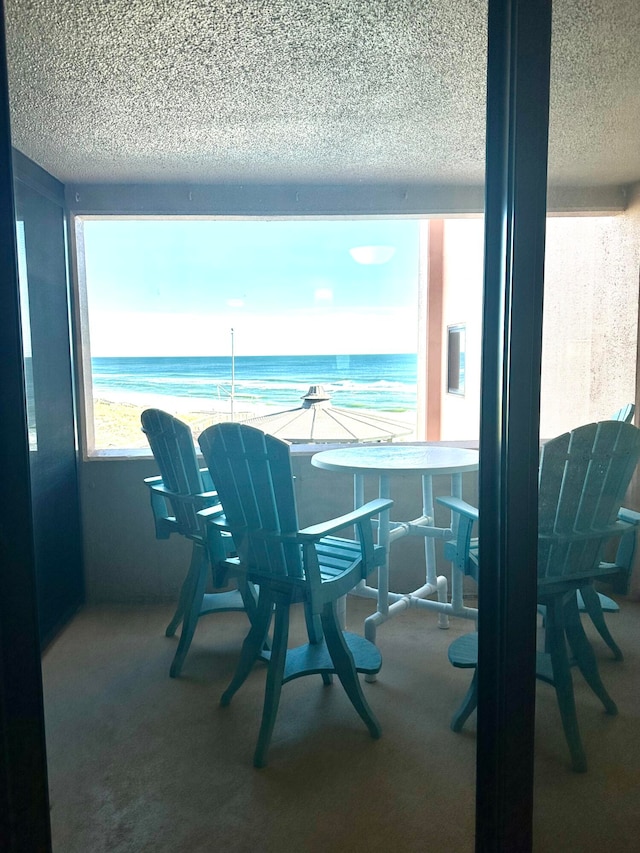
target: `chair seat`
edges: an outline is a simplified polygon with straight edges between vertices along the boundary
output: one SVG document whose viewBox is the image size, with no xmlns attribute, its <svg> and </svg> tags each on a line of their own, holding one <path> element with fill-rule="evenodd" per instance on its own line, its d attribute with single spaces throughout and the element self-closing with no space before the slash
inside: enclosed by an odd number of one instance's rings
<svg viewBox="0 0 640 853">
<path fill-rule="evenodd" d="M 472 631 L 459 637 L 450 644 L 448 650 L 448 657 L 451 664 L 456 667 L 461 668 L 474 668 L 477 666 L 478 650 L 478 636 L 476 631 Z"/>
<path fill-rule="evenodd" d="M 357 541 L 333 536 L 327 536 L 319 540 L 316 544 L 316 552 L 319 561 L 322 578 L 327 580 L 334 576 L 337 576 L 355 562 L 360 560 L 362 556 L 361 547 Z M 379 566 L 385 561 L 385 549 L 381 546 L 375 544 L 373 552 L 372 566 Z"/>
<path fill-rule="evenodd" d="M 597 593 L 601 608 L 603 612 L 619 612 L 620 608 L 618 604 L 611 598 L 601 593 Z M 577 593 L 578 606 L 581 612 L 586 612 L 586 607 L 579 589 Z"/>
<path fill-rule="evenodd" d="M 476 631 L 472 631 L 458 638 L 451 643 L 448 650 L 449 661 L 453 666 L 465 669 L 476 668 L 478 660 L 478 635 Z M 536 677 L 553 686 L 554 682 L 550 655 L 543 652 L 536 652 Z"/>
<path fill-rule="evenodd" d="M 322 587 L 315 595 L 317 605 L 314 612 L 319 612 L 325 602 L 347 594 L 353 587 L 352 569 L 362 563 L 362 552 L 360 544 L 356 540 L 330 536 L 326 536 L 315 543 L 315 547 Z M 283 577 L 252 568 L 244 570 L 239 558 L 229 558 L 224 564 L 232 568 L 235 573 L 246 571 L 248 579 L 255 584 L 263 584 L 275 587 L 289 586 L 291 591 L 291 603 L 298 603 L 309 600 L 309 589 L 303 568 L 302 577 L 298 578 Z M 374 545 L 370 567 L 374 568 L 381 565 L 385 558 L 385 551 L 382 546 Z"/>
<path fill-rule="evenodd" d="M 202 598 L 202 603 L 200 609 L 200 615 L 204 615 L 216 612 L 246 611 L 245 604 L 238 588 L 224 592 L 214 593 L 205 593 Z"/>
<path fill-rule="evenodd" d="M 287 650 L 282 684 L 306 675 L 318 674 L 334 675 L 337 671 L 324 639 L 321 643 L 313 644 L 305 644 L 295 648 Z M 380 671 L 382 662 L 381 654 L 376 646 L 364 638 L 351 632 L 343 632 L 346 644 L 353 656 L 356 671 L 368 675 L 375 675 Z M 262 656 L 263 660 L 270 660 L 271 651 L 263 651 Z"/>
<path fill-rule="evenodd" d="M 349 570 L 354 564 L 362 559 L 362 553 L 360 545 L 357 541 L 333 536 L 322 537 L 316 544 L 315 548 L 320 570 L 321 578 L 323 582 L 339 578 L 344 572 Z M 378 560 L 384 560 L 384 549 L 376 545 L 374 553 Z M 378 566 L 381 562 L 374 562 Z"/>
</svg>

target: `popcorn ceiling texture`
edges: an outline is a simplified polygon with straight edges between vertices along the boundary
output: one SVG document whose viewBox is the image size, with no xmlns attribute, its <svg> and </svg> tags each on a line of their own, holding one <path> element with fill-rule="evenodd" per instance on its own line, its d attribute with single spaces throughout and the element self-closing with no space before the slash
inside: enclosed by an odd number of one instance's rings
<svg viewBox="0 0 640 853">
<path fill-rule="evenodd" d="M 407 182 L 477 184 L 483 181 L 487 2 L 475 0 L 124 0 L 5 0 L 14 145 L 62 181 L 83 182 L 299 182 Z M 632 0 L 556 0 L 554 14 L 550 170 L 554 183 L 580 186 L 630 183 L 640 179 L 640 2 Z"/>
</svg>

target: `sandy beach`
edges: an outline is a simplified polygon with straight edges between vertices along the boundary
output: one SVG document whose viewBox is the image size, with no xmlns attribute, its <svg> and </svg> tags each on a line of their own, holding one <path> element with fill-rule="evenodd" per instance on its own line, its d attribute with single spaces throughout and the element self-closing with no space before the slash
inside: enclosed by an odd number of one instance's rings
<svg viewBox="0 0 640 853">
<path fill-rule="evenodd" d="M 166 395 L 145 395 L 143 399 L 137 394 L 122 392 L 113 392 L 108 397 L 95 398 L 94 404 L 95 450 L 126 449 L 143 449 L 148 447 L 147 439 L 141 430 L 140 419 L 141 413 L 147 408 L 159 408 L 174 415 L 190 425 L 195 438 L 208 426 L 231 419 L 230 400 L 192 397 L 174 397 Z M 234 421 L 242 421 L 281 411 L 289 407 L 249 403 L 239 398 L 234 401 L 233 416 Z M 404 414 L 394 412 L 391 418 L 415 426 L 415 413 Z M 384 412 L 371 412 L 372 415 L 385 416 Z M 410 440 L 412 436 L 406 435 L 402 440 Z M 291 408 L 296 408 L 296 403 L 292 402 Z"/>
<path fill-rule="evenodd" d="M 159 408 L 179 418 L 190 425 L 195 437 L 211 424 L 231 420 L 230 401 L 207 398 L 175 397 L 164 395 L 145 395 L 143 402 L 139 394 L 111 393 L 109 398 L 96 398 L 94 402 L 95 449 L 127 448 L 136 449 L 148 447 L 147 439 L 141 429 L 140 414 L 147 408 Z M 272 411 L 280 411 L 280 408 L 261 405 L 247 405 L 241 399 L 234 402 L 233 420 L 242 421 L 267 414 Z"/>
</svg>

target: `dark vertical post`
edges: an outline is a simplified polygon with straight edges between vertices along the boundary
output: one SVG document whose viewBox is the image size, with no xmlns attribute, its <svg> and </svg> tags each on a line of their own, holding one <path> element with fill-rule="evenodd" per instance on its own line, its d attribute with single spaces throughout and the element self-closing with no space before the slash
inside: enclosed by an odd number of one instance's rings
<svg viewBox="0 0 640 853">
<path fill-rule="evenodd" d="M 39 641 L 37 621 L 34 558 L 31 512 L 29 458 L 16 248 L 5 35 L 4 8 L 0 5 L 0 387 L 0 470 L 3 476 L 0 497 L 0 748 L 0 848 L 9 851 L 43 851 L 50 849 L 49 817 Z"/>
<path fill-rule="evenodd" d="M 537 483 L 545 225 L 551 23 L 551 0 L 489 0 L 489 42 L 488 53 L 485 271 L 480 458 L 480 583 L 481 615 L 479 630 L 476 850 L 482 851 L 527 850 L 531 848 L 535 691 L 536 554 L 537 550 Z"/>
</svg>

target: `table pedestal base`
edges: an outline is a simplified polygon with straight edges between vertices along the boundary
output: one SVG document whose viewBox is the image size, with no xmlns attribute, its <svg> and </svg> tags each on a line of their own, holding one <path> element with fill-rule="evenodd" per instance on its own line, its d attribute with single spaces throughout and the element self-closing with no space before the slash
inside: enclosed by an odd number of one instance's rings
<svg viewBox="0 0 640 853">
<path fill-rule="evenodd" d="M 447 601 L 447 577 L 439 576 L 435 587 L 431 584 L 426 584 L 418 590 L 408 594 L 388 592 L 388 606 L 383 610 L 379 609 L 364 621 L 364 634 L 366 639 L 375 644 L 377 628 L 397 614 L 410 608 L 416 608 L 434 611 L 439 614 L 438 627 L 442 629 L 449 629 L 449 616 L 455 616 L 463 618 L 477 620 L 478 609 L 465 606 L 461 603 L 455 603 Z M 377 599 L 379 591 L 375 588 L 366 586 L 362 584 L 350 593 L 362 597 Z M 364 679 L 368 682 L 376 682 L 376 675 L 366 675 Z M 438 601 L 425 597 L 438 592 Z"/>
</svg>

